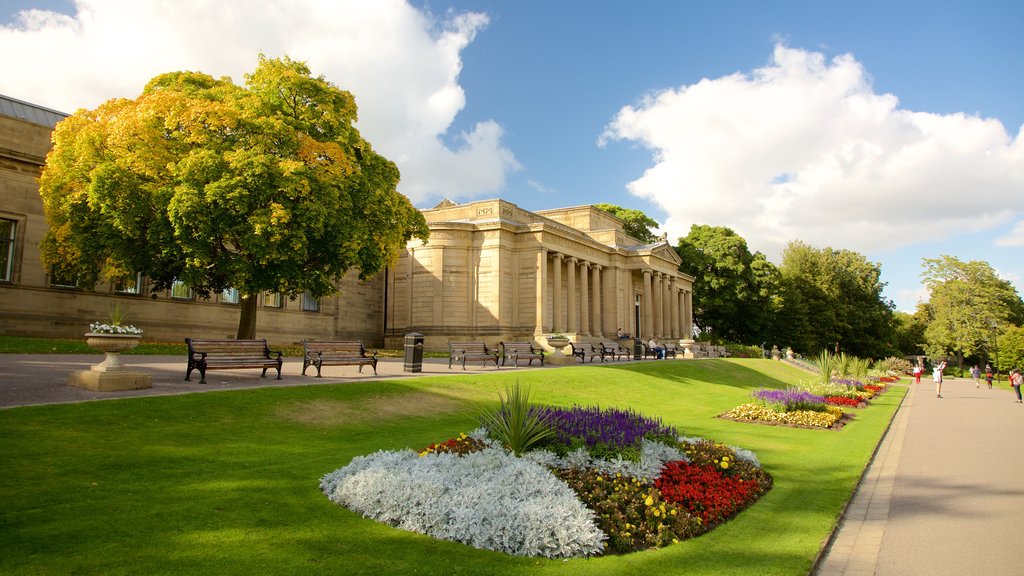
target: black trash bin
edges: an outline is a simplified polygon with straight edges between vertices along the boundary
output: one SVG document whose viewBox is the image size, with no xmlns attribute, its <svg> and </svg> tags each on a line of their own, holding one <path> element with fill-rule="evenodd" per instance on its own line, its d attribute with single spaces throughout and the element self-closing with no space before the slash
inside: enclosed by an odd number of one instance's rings
<svg viewBox="0 0 1024 576">
<path fill-rule="evenodd" d="M 634 360 L 642 360 L 644 357 L 644 352 L 642 339 L 638 338 L 633 338 L 633 352 Z"/>
<path fill-rule="evenodd" d="M 422 372 L 422 366 L 424 339 L 423 334 L 413 332 L 405 335 L 404 366 L 403 365 L 404 372 L 409 372 L 418 373 Z"/>
</svg>

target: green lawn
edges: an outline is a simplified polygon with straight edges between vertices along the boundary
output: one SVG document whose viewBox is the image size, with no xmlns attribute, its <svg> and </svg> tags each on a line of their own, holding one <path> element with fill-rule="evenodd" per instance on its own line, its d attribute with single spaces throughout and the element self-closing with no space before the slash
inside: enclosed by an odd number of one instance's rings
<svg viewBox="0 0 1024 576">
<path fill-rule="evenodd" d="M 906 389 L 897 385 L 839 431 L 771 427 L 720 420 L 714 416 L 748 400 L 750 390 L 761 386 L 784 387 L 809 374 L 771 360 L 709 360 L 636 363 L 527 372 L 508 371 L 385 382 L 275 388 L 9 409 L 0 413 L 0 574 L 498 574 L 807 574 Z M 624 556 L 564 561 L 509 557 L 394 529 L 361 517 L 328 501 L 319 491 L 318 478 L 360 455 L 382 449 L 419 448 L 473 428 L 480 403 L 497 404 L 498 392 L 513 378 L 531 386 L 535 402 L 627 407 L 662 418 L 686 435 L 707 437 L 754 450 L 775 479 L 775 486 L 763 499 L 728 524 L 698 538 L 662 549 Z"/>
</svg>

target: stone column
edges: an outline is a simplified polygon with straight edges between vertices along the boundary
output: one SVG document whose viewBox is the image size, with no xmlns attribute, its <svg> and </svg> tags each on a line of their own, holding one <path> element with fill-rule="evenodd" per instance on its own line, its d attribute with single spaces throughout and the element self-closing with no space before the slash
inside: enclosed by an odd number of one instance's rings
<svg viewBox="0 0 1024 576">
<path fill-rule="evenodd" d="M 670 308 L 671 328 L 671 338 L 677 341 L 680 337 L 680 293 L 678 288 L 676 279 L 673 278 L 670 282 L 670 300 L 671 304 Z"/>
<path fill-rule="evenodd" d="M 672 319 L 671 312 L 672 308 L 671 303 L 671 299 L 672 293 L 670 288 L 670 284 L 672 281 L 672 277 L 666 274 L 663 280 L 663 335 L 667 338 L 671 337 L 671 331 Z"/>
<path fill-rule="evenodd" d="M 663 285 L 663 275 L 660 273 L 655 273 L 654 278 L 653 292 L 654 302 L 654 318 L 653 335 L 659 337 L 663 336 L 663 320 L 664 316 L 663 307 L 664 294 Z"/>
<path fill-rule="evenodd" d="M 693 329 L 692 291 L 688 290 L 684 293 L 685 313 L 684 317 L 685 327 L 684 331 L 686 335 L 686 338 L 692 338 Z"/>
<path fill-rule="evenodd" d="M 590 335 L 590 319 L 589 278 L 589 263 L 585 261 L 580 263 L 580 333 L 583 335 Z"/>
<path fill-rule="evenodd" d="M 650 338 L 653 334 L 653 316 L 652 279 L 652 270 L 643 270 L 643 323 L 642 330 L 637 330 L 637 335 L 646 340 Z"/>
<path fill-rule="evenodd" d="M 593 274 L 594 278 L 593 285 L 594 307 L 593 312 L 594 317 L 593 322 L 592 334 L 599 337 L 603 336 L 604 331 L 603 322 L 603 315 L 602 311 L 603 305 L 602 290 L 602 266 L 595 264 Z"/>
<path fill-rule="evenodd" d="M 541 334 L 545 332 L 545 316 L 546 304 L 550 299 L 547 290 L 547 264 L 548 250 L 541 248 L 536 257 L 535 302 L 535 321 L 534 334 Z"/>
<path fill-rule="evenodd" d="M 554 253 L 552 261 L 554 269 L 553 274 L 552 307 L 552 332 L 560 332 L 566 329 L 562 312 L 562 308 L 561 295 L 562 291 L 561 284 L 563 255 L 559 253 Z"/>
<path fill-rule="evenodd" d="M 567 329 L 569 333 L 575 333 L 579 330 L 578 319 L 578 312 L 576 300 L 576 280 L 578 259 L 574 257 L 569 257 L 567 267 L 567 312 L 568 316 L 567 323 Z"/>
</svg>

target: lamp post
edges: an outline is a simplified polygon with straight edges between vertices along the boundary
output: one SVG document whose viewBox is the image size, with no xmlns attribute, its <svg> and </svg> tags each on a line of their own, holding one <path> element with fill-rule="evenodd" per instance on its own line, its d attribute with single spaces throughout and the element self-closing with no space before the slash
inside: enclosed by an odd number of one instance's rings
<svg viewBox="0 0 1024 576">
<path fill-rule="evenodd" d="M 994 320 L 990 320 L 990 326 L 992 330 L 992 341 L 994 349 L 995 361 L 996 365 L 995 370 L 995 374 L 997 383 L 1000 381 L 999 376 L 999 365 L 997 332 L 998 326 Z"/>
</svg>

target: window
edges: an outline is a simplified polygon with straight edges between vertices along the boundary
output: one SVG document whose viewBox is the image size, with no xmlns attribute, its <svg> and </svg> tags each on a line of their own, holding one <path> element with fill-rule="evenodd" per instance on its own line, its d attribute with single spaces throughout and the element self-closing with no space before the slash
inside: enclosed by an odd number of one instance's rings
<svg viewBox="0 0 1024 576">
<path fill-rule="evenodd" d="M 78 288 L 78 277 L 71 272 L 63 269 L 59 266 L 55 265 L 50 269 L 50 284 L 52 287 L 65 288 Z"/>
<path fill-rule="evenodd" d="M 172 285 L 170 290 L 172 299 L 191 300 L 193 299 L 193 292 L 190 286 L 179 280 L 175 280 Z"/>
<path fill-rule="evenodd" d="M 238 292 L 236 288 L 230 287 L 223 290 L 221 294 L 220 301 L 223 303 L 238 304 L 240 300 Z"/>
<path fill-rule="evenodd" d="M 118 282 L 114 288 L 116 293 L 125 294 L 142 294 L 142 289 L 143 285 L 141 272 L 139 272 L 130 280 Z"/>
<path fill-rule="evenodd" d="M 13 270 L 16 228 L 17 222 L 12 220 L 0 219 L 0 281 L 11 282 L 13 277 Z"/>
<path fill-rule="evenodd" d="M 302 311 L 309 311 L 318 312 L 320 308 L 319 303 L 319 299 L 313 296 L 310 292 L 307 291 L 302 294 Z"/>
<path fill-rule="evenodd" d="M 272 293 L 266 293 L 264 296 L 264 306 L 267 307 L 281 308 L 283 305 L 283 299 L 281 293 L 277 292 Z"/>
</svg>

